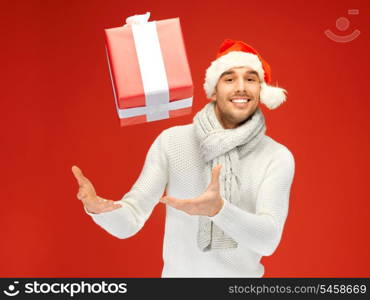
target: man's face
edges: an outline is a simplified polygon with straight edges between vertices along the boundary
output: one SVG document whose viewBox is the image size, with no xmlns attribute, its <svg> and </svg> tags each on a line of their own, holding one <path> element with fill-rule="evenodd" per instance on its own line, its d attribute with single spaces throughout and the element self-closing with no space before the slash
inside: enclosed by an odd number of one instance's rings
<svg viewBox="0 0 370 300">
<path fill-rule="evenodd" d="M 215 92 L 211 98 L 214 101 L 216 101 L 215 112 L 218 119 L 225 129 L 235 128 L 240 125 L 250 117 L 258 109 L 260 90 L 260 81 L 257 72 L 247 67 L 236 67 L 228 70 L 221 75 L 215 89 Z"/>
</svg>

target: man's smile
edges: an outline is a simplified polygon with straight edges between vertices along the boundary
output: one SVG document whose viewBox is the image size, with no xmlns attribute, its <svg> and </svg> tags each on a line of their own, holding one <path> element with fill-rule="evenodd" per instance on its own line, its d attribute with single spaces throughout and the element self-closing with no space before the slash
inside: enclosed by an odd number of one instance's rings
<svg viewBox="0 0 370 300">
<path fill-rule="evenodd" d="M 233 97 L 235 98 L 231 98 L 231 100 L 230 100 L 235 107 L 240 108 L 244 108 L 248 106 L 248 104 L 251 100 L 251 98 L 243 97 Z"/>
</svg>

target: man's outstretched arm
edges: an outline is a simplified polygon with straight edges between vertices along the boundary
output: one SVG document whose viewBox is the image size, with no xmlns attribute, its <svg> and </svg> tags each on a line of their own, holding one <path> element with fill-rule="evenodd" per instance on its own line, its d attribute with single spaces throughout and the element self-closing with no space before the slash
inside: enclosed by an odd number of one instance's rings
<svg viewBox="0 0 370 300">
<path fill-rule="evenodd" d="M 100 197 L 94 198 L 89 197 L 90 203 L 81 197 L 81 184 L 78 197 L 84 204 L 84 210 L 92 217 L 93 221 L 111 234 L 119 238 L 127 238 L 133 235 L 139 231 L 149 217 L 154 207 L 162 196 L 168 180 L 168 167 L 167 156 L 165 152 L 165 148 L 167 135 L 166 129 L 158 136 L 149 149 L 141 174 L 129 192 L 125 194 L 121 200 L 117 201 L 106 200 Z M 91 199 L 95 200 L 93 205 L 97 206 L 98 201 L 103 205 L 101 210 L 97 209 L 91 204 Z"/>
</svg>

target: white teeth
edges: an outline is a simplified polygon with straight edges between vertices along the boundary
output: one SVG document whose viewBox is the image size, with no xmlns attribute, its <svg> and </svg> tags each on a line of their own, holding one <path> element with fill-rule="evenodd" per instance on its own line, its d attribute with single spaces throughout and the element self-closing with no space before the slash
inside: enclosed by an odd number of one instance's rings
<svg viewBox="0 0 370 300">
<path fill-rule="evenodd" d="M 247 99 L 232 99 L 231 101 L 235 103 L 246 103 L 247 101 Z"/>
</svg>

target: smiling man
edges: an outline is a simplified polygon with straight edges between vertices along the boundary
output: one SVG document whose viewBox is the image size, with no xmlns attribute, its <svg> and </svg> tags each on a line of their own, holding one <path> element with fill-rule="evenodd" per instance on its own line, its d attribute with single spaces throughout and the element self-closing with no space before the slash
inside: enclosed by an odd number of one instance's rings
<svg viewBox="0 0 370 300">
<path fill-rule="evenodd" d="M 166 219 L 163 252 L 164 265 L 161 277 L 263 277 L 265 267 L 260 263 L 261 257 L 271 255 L 279 245 L 288 211 L 290 190 L 294 175 L 294 158 L 288 148 L 267 136 L 264 116 L 259 106 L 261 102 L 272 110 L 285 101 L 285 90 L 269 85 L 271 78 L 271 68 L 254 49 L 245 43 L 228 39 L 223 42 L 215 60 L 207 70 L 204 86 L 207 96 L 211 101 L 196 114 L 192 124 L 166 129 L 156 138 L 149 151 L 141 174 L 131 190 L 118 201 L 106 200 L 97 195 L 92 184 L 75 165 L 72 170 L 79 184 L 78 198 L 83 202 L 85 210 L 95 222 L 114 236 L 124 239 L 136 234 L 142 227 L 159 201 L 166 204 Z"/>
</svg>

